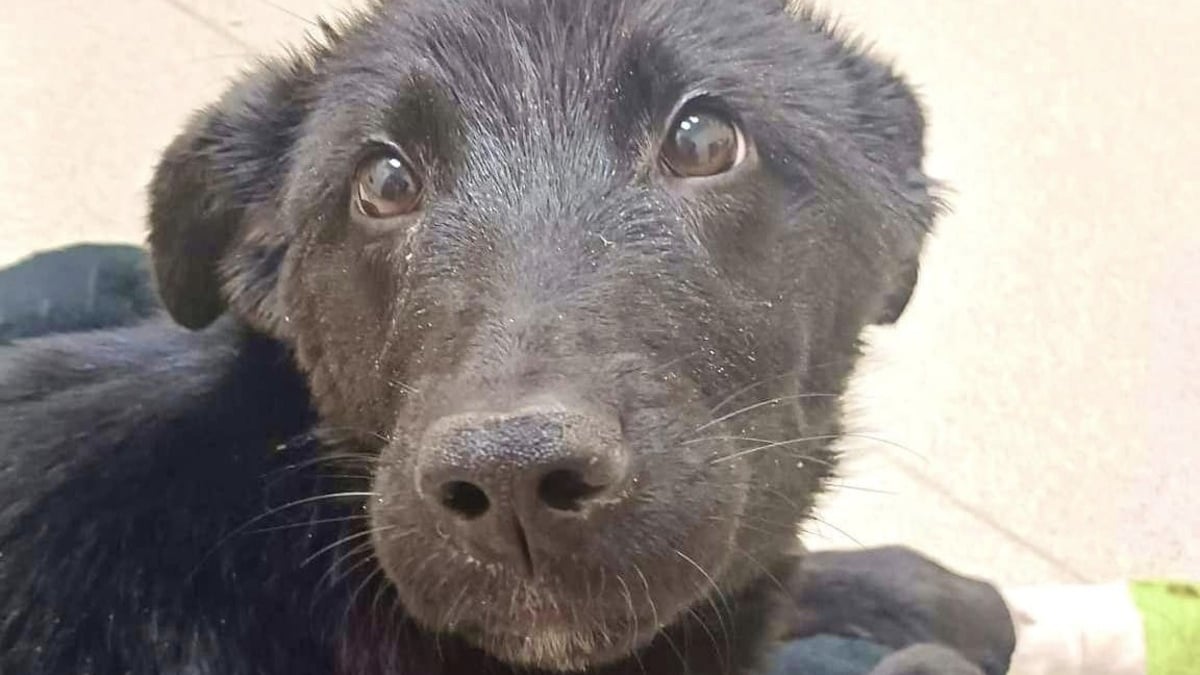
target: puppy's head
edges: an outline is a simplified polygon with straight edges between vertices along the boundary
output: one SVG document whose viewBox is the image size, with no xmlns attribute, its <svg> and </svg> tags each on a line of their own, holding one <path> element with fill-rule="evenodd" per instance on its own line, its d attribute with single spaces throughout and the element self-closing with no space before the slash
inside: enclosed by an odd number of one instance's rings
<svg viewBox="0 0 1200 675">
<path fill-rule="evenodd" d="M 200 114 L 167 151 L 153 185 L 151 242 L 160 290 L 173 317 L 196 329 L 226 310 L 292 346 L 326 423 L 360 431 L 375 455 L 370 512 L 376 556 L 411 616 L 433 630 L 455 632 L 508 662 L 579 669 L 626 655 L 713 593 L 737 590 L 784 556 L 834 460 L 828 446 L 838 432 L 838 402 L 864 325 L 897 319 L 913 287 L 920 245 L 934 212 L 920 165 L 922 120 L 912 96 L 888 69 L 845 46 L 809 16 L 790 16 L 774 1 L 428 0 L 388 4 L 303 58 L 261 68 Z"/>
</svg>

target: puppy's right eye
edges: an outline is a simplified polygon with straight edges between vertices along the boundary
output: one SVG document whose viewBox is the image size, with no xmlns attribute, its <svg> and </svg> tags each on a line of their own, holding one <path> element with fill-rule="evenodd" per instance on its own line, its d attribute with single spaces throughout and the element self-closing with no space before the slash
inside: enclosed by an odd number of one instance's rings
<svg viewBox="0 0 1200 675">
<path fill-rule="evenodd" d="M 361 163 L 355 173 L 354 202 L 359 212 L 368 218 L 383 219 L 411 213 L 419 208 L 422 200 L 423 186 L 404 158 L 393 154 L 370 156 Z"/>
</svg>

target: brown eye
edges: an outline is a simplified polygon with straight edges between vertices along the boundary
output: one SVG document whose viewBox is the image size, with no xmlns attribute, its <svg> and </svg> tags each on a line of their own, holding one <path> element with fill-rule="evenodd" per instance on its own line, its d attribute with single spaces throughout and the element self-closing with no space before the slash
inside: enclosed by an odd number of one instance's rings
<svg viewBox="0 0 1200 675">
<path fill-rule="evenodd" d="M 673 121 L 661 149 L 662 161 L 673 174 L 682 177 L 700 177 L 717 175 L 733 168 L 744 156 L 744 141 L 740 130 L 725 116 L 717 112 L 688 105 Z"/>
<path fill-rule="evenodd" d="M 403 158 L 391 155 L 370 157 L 358 166 L 355 179 L 355 201 L 360 213 L 371 218 L 388 218 L 413 212 L 420 206 L 422 194 L 422 185 Z"/>
</svg>

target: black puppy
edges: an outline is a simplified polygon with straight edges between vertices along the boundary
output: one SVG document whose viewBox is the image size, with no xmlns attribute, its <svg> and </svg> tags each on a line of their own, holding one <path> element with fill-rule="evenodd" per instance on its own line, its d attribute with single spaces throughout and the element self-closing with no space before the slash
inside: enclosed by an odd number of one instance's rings
<svg viewBox="0 0 1200 675">
<path fill-rule="evenodd" d="M 162 300 L 178 323 L 207 331 L 188 333 L 158 325 L 79 338 L 49 338 L 5 355 L 0 374 L 0 666 L 21 673 L 477 673 L 512 668 L 624 673 L 743 673 L 755 664 L 794 565 L 795 530 L 833 469 L 840 399 L 864 325 L 895 320 L 912 290 L 922 241 L 936 210 L 920 167 L 923 129 L 919 108 L 899 78 L 807 15 L 788 16 L 779 1 L 416 0 L 381 4 L 300 57 L 263 66 L 198 117 L 167 151 L 152 186 L 151 249 Z"/>
</svg>

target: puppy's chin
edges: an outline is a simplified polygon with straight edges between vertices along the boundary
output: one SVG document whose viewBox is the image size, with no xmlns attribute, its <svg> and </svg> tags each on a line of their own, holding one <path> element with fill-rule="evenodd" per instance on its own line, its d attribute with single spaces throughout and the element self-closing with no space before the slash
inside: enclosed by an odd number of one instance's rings
<svg viewBox="0 0 1200 675">
<path fill-rule="evenodd" d="M 498 659 L 514 666 L 562 672 L 578 672 L 612 663 L 626 658 L 650 642 L 654 634 L 651 621 L 647 620 L 645 630 L 627 624 L 627 618 L 603 623 L 591 629 L 563 626 L 535 626 L 522 633 L 513 626 L 490 632 L 480 629 L 459 630 L 458 636 Z"/>
<path fill-rule="evenodd" d="M 642 586 L 630 587 L 610 574 L 604 587 L 592 580 L 589 593 L 577 595 L 510 579 L 503 585 L 508 591 L 481 591 L 471 599 L 464 598 L 457 604 L 461 609 L 447 615 L 444 605 L 433 603 L 417 589 L 407 584 L 397 586 L 401 600 L 411 616 L 431 632 L 454 636 L 497 659 L 513 666 L 562 672 L 583 671 L 625 659 L 649 644 L 662 629 L 679 620 L 689 607 L 706 601 L 702 594 L 656 593 L 652 604 L 643 601 Z M 686 576 L 686 570 L 679 570 L 677 577 Z M 691 588 L 701 588 L 693 582 Z"/>
</svg>

